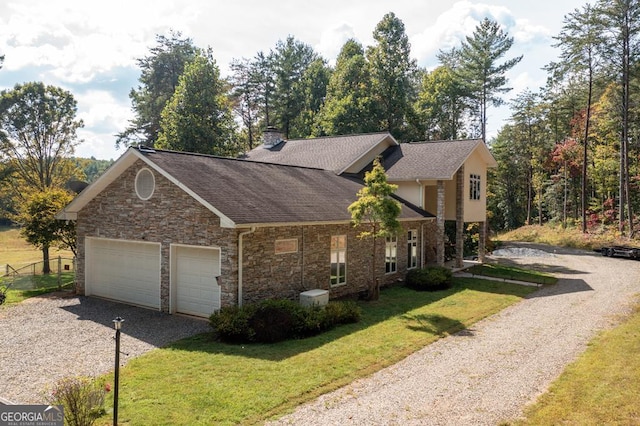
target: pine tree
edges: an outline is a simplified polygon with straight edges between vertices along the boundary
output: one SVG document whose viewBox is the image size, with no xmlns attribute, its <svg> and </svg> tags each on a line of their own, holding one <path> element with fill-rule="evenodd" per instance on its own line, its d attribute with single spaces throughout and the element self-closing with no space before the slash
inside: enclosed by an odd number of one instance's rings
<svg viewBox="0 0 640 426">
<path fill-rule="evenodd" d="M 490 104 L 495 107 L 502 105 L 505 101 L 498 95 L 509 92 L 512 88 L 506 87 L 507 81 L 505 73 L 519 63 L 523 56 L 519 56 L 500 63 L 497 62 L 510 50 L 513 44 L 513 37 L 509 37 L 507 33 L 502 30 L 497 22 L 485 18 L 475 29 L 472 35 L 467 37 L 459 49 L 454 49 L 448 54 L 441 54 L 441 58 L 449 57 L 446 64 L 452 67 L 462 81 L 466 82 L 470 93 L 477 106 L 477 116 L 479 120 L 481 137 L 486 143 L 487 109 Z"/>
</svg>

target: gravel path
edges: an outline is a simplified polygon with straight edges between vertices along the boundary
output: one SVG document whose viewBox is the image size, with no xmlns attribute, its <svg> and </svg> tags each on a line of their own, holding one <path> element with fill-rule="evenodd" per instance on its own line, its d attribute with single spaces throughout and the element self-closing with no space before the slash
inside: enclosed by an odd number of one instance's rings
<svg viewBox="0 0 640 426">
<path fill-rule="evenodd" d="M 207 321 L 181 316 L 164 314 L 155 311 L 93 298 L 81 297 L 61 293 L 31 298 L 17 305 L 0 306 L 0 397 L 15 403 L 42 403 L 43 391 L 59 379 L 67 376 L 96 375 L 112 371 L 114 366 L 115 336 L 112 320 L 118 316 L 124 318 L 121 336 L 121 363 L 125 364 L 129 360 L 150 350 L 191 335 L 211 330 Z"/>
<path fill-rule="evenodd" d="M 541 289 L 520 303 L 476 324 L 470 329 L 431 344 L 397 364 L 299 407 L 293 413 L 270 424 L 323 425 L 493 425 L 521 415 L 523 407 L 545 391 L 550 383 L 580 354 L 597 331 L 614 325 L 620 314 L 628 313 L 630 305 L 640 290 L 640 262 L 621 259 L 604 258 L 591 252 L 552 248 L 529 244 L 518 244 L 501 252 L 500 261 L 514 263 L 552 272 L 561 278 L 557 285 Z"/>
</svg>

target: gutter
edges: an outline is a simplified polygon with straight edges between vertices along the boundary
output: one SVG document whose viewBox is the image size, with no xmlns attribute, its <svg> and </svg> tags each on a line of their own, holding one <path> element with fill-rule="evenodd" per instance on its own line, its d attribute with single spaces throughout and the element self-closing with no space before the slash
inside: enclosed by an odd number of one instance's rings
<svg viewBox="0 0 640 426">
<path fill-rule="evenodd" d="M 238 236 L 238 306 L 242 307 L 242 301 L 243 279 L 243 236 L 253 233 L 257 229 L 253 225 L 248 231 L 240 232 Z"/>
</svg>

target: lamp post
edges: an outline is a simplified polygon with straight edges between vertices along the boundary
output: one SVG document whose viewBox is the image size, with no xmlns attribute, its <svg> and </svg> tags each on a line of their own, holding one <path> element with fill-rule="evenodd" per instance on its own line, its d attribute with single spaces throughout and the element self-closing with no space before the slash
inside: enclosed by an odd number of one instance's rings
<svg viewBox="0 0 640 426">
<path fill-rule="evenodd" d="M 116 343 L 115 354 L 115 361 L 114 384 L 114 397 L 113 420 L 113 425 L 117 426 L 118 410 L 118 400 L 119 378 L 119 366 L 120 344 L 120 338 L 122 323 L 124 322 L 124 318 L 118 317 L 113 321 L 116 332 L 115 339 Z"/>
</svg>

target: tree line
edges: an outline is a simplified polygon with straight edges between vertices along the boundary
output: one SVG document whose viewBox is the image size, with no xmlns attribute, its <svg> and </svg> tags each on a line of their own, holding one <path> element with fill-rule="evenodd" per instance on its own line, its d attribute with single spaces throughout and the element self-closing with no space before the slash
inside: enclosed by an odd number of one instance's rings
<svg viewBox="0 0 640 426">
<path fill-rule="evenodd" d="M 630 237 L 636 228 L 635 214 L 640 206 L 638 181 L 640 177 L 639 163 L 640 109 L 640 64 L 638 57 L 640 38 L 640 3 L 635 0 L 600 0 L 593 4 L 589 3 L 565 15 L 562 29 L 554 40 L 561 53 L 558 60 L 547 65 L 547 84 L 536 92 L 528 90 L 517 95 L 512 103 L 510 122 L 500 130 L 491 147 L 499 165 L 493 176 L 489 209 L 493 214 L 491 222 L 496 229 L 511 229 L 525 224 L 553 222 L 564 226 L 577 225 L 585 232 L 611 227 Z"/>
<path fill-rule="evenodd" d="M 366 47 L 352 38 L 343 45 L 333 67 L 310 46 L 290 36 L 280 41 L 269 52 L 259 51 L 251 58 L 234 59 L 230 65 L 231 76 L 222 78 L 211 49 L 195 47 L 191 39 L 175 32 L 157 37 L 157 44 L 147 56 L 138 60 L 141 71 L 140 84 L 130 92 L 134 116 L 128 127 L 117 136 L 117 145 L 139 145 L 220 155 L 233 155 L 256 147 L 263 129 L 270 126 L 279 128 L 288 139 L 385 131 L 391 132 L 399 141 L 484 137 L 487 106 L 502 104 L 500 94 L 508 91 L 505 73 L 521 60 L 521 56 L 500 62 L 514 42 L 494 21 L 485 18 L 460 47 L 440 54 L 443 65 L 433 72 L 420 68 L 412 57 L 410 45 L 403 22 L 393 13 L 387 13 L 373 30 L 374 45 Z"/>
<path fill-rule="evenodd" d="M 373 30 L 373 45 L 365 46 L 352 38 L 343 45 L 333 67 L 315 49 L 291 36 L 277 42 L 271 50 L 232 60 L 230 76 L 222 76 L 211 47 L 201 48 L 177 31 L 159 36 L 147 55 L 137 60 L 141 73 L 137 86 L 130 90 L 133 118 L 116 137 L 116 146 L 145 145 L 151 147 L 234 157 L 257 146 L 263 129 L 277 126 L 289 138 L 387 131 L 400 141 L 483 138 L 500 164 L 490 177 L 487 187 L 491 227 L 495 230 L 515 228 L 523 224 L 553 221 L 587 227 L 612 223 L 631 232 L 638 203 L 638 59 L 638 0 L 598 0 L 566 15 L 562 31 L 554 39 L 562 54 L 557 62 L 547 64 L 548 82 L 542 89 L 518 93 L 511 105 L 512 117 L 493 140 L 487 141 L 487 110 L 505 103 L 502 96 L 510 90 L 506 75 L 523 57 L 509 54 L 515 40 L 492 19 L 484 18 L 458 46 L 438 52 L 439 65 L 431 71 L 420 67 L 411 57 L 411 47 L 402 21 L 393 13 L 386 14 Z M 76 119 L 77 107 L 72 93 L 34 81 L 0 92 L 0 202 L 8 217 L 23 225 L 29 223 L 28 204 L 44 191 L 63 190 L 70 180 L 87 178 L 87 167 L 72 157 L 79 140 L 75 132 L 84 125 Z M 55 232 L 41 247 L 57 241 Z M 57 201 L 66 199 L 59 194 L 47 198 Z"/>
</svg>

